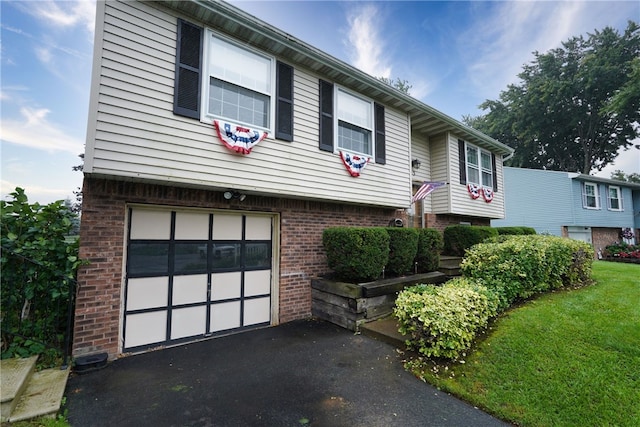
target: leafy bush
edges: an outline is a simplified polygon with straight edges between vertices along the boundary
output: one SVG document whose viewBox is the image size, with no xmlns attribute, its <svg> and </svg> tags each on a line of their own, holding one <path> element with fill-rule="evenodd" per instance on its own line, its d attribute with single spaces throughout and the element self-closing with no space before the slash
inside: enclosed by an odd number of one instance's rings
<svg viewBox="0 0 640 427">
<path fill-rule="evenodd" d="M 60 201 L 44 206 L 37 203 L 30 205 L 23 189 L 17 188 L 11 195 L 14 200 L 0 201 L 1 219 L 1 244 L 3 249 L 1 258 L 2 314 L 2 358 L 18 355 L 24 357 L 44 351 L 44 344 L 58 345 L 62 341 L 67 318 L 67 304 L 71 296 L 69 292 L 70 282 L 75 280 L 77 269 L 81 263 L 78 257 L 78 239 L 68 242 L 66 238 L 76 216 Z M 24 339 L 14 334 L 29 334 Z"/>
<path fill-rule="evenodd" d="M 412 272 L 414 260 L 416 256 L 418 248 L 418 230 L 411 228 L 389 227 L 385 229 L 389 235 L 389 258 L 386 267 L 386 271 L 392 275 L 400 276 Z"/>
<path fill-rule="evenodd" d="M 422 273 L 436 271 L 440 265 L 440 252 L 443 248 L 443 238 L 439 231 L 434 229 L 425 228 L 418 230 L 418 247 L 415 261 L 417 264 L 417 272 Z"/>
<path fill-rule="evenodd" d="M 343 280 L 356 282 L 373 280 L 379 277 L 389 258 L 389 234 L 385 228 L 377 227 L 368 228 L 350 227 L 334 227 L 323 230 L 323 244 L 327 257 L 328 266 Z"/>
<path fill-rule="evenodd" d="M 593 250 L 587 243 L 560 237 L 535 235 L 537 236 L 511 236 L 498 243 L 484 243 L 476 245 L 468 250 L 461 264 L 463 275 L 480 281 L 495 292 L 500 298 L 500 309 L 504 310 L 516 300 L 527 298 L 534 294 L 565 286 L 577 287 L 590 283 Z"/>
<path fill-rule="evenodd" d="M 467 278 L 456 278 L 439 287 L 428 285 L 418 285 L 406 289 L 399 293 L 393 315 L 399 320 L 400 332 L 410 337 L 406 345 L 428 357 L 439 357 L 456 359 L 472 345 L 477 333 L 486 327 L 490 318 L 494 317 L 498 311 L 498 300 L 496 295 L 478 282 Z"/>
<path fill-rule="evenodd" d="M 529 227 L 517 226 L 512 226 L 508 227 L 495 227 L 499 235 L 526 235 L 537 234 L 534 228 Z"/>
<path fill-rule="evenodd" d="M 443 237 L 444 239 L 444 252 L 449 255 L 460 256 L 464 256 L 466 250 L 476 244 L 480 243 L 489 238 L 496 237 L 498 236 L 498 232 L 495 228 L 484 226 L 453 225 L 445 228 Z"/>
</svg>

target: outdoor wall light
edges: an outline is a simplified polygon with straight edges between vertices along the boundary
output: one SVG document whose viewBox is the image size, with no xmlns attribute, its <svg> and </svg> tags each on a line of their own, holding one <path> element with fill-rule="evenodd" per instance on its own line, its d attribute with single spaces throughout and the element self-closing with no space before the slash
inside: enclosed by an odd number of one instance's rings
<svg viewBox="0 0 640 427">
<path fill-rule="evenodd" d="M 243 194 L 237 191 L 225 191 L 223 195 L 226 200 L 229 200 L 236 199 L 242 202 L 246 199 L 246 194 Z"/>
<path fill-rule="evenodd" d="M 415 174 L 415 172 L 420 168 L 421 164 L 420 160 L 416 158 L 411 161 L 411 166 L 413 170 L 414 176 Z"/>
</svg>

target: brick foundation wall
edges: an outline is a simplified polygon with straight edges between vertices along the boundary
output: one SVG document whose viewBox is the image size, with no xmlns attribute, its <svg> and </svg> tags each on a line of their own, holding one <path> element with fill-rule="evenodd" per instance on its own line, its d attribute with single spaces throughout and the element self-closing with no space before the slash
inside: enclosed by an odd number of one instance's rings
<svg viewBox="0 0 640 427">
<path fill-rule="evenodd" d="M 390 220 L 397 217 L 399 212 L 389 209 L 248 195 L 244 202 L 225 200 L 221 192 L 101 179 L 85 178 L 83 190 L 83 208 L 80 235 L 80 257 L 89 261 L 89 265 L 81 267 L 78 273 L 79 288 L 76 303 L 73 350 L 73 356 L 106 352 L 111 360 L 119 354 L 119 349 L 124 253 L 126 237 L 125 223 L 128 203 L 154 204 L 176 207 L 191 207 L 215 209 L 228 209 L 280 213 L 279 304 L 279 321 L 282 323 L 311 316 L 311 278 L 328 271 L 322 243 L 322 230 L 332 226 L 387 226 Z"/>
<path fill-rule="evenodd" d="M 442 233 L 447 226 L 454 225 L 458 225 L 463 222 L 476 226 L 491 226 L 490 219 L 477 217 L 455 215 L 439 214 L 425 213 L 425 227 L 436 229 Z"/>
</svg>

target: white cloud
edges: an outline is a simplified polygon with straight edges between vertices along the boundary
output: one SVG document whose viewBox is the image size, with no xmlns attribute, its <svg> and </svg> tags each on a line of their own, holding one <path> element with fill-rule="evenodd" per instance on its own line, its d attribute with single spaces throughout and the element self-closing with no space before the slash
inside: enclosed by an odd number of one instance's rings
<svg viewBox="0 0 640 427">
<path fill-rule="evenodd" d="M 67 134 L 55 124 L 50 122 L 47 117 L 50 112 L 48 109 L 40 108 L 39 109 L 26 107 L 20 108 L 21 119 L 6 119 L 3 115 L 0 137 L 1 140 L 10 143 L 29 147 L 49 152 L 64 151 L 76 154 L 83 152 L 83 141 L 80 140 Z"/>
<path fill-rule="evenodd" d="M 29 2 L 29 6 L 23 9 L 48 25 L 65 28 L 73 27 L 77 25 L 84 26 L 88 32 L 93 33 L 95 22 L 95 0 L 65 1 L 43 0 L 44 1 Z"/>
<path fill-rule="evenodd" d="M 618 156 L 613 163 L 605 167 L 602 171 L 595 173 L 595 175 L 605 178 L 610 178 L 613 171 L 620 170 L 627 174 L 637 173 L 640 174 L 640 149 L 632 147 L 625 150 L 621 148 L 618 151 Z M 635 145 L 640 143 L 640 138 L 633 141 Z"/>
<path fill-rule="evenodd" d="M 13 199 L 8 195 L 11 193 L 18 187 L 24 189 L 30 203 L 38 202 L 42 205 L 48 204 L 60 200 L 64 200 L 68 198 L 73 200 L 73 192 L 68 189 L 57 188 L 48 188 L 37 185 L 26 184 L 17 184 L 8 180 L 2 179 L 0 182 L 0 193 L 3 200 L 8 200 Z"/>
<path fill-rule="evenodd" d="M 558 47 L 565 41 L 574 36 L 584 35 L 608 26 L 624 28 L 628 19 L 637 19 L 637 4 L 631 2 L 579 1 L 541 1 L 535 2 L 513 1 L 475 4 L 473 9 L 477 14 L 472 21 L 473 25 L 464 33 L 456 41 L 467 61 L 469 80 L 473 90 L 483 98 L 497 99 L 499 92 L 506 89 L 508 84 L 519 82 L 517 74 L 521 72 L 523 65 L 530 63 L 534 58 L 532 52 L 537 51 L 543 53 Z"/>
<path fill-rule="evenodd" d="M 385 46 L 384 42 L 379 33 L 381 26 L 379 20 L 380 12 L 378 8 L 371 4 L 359 6 L 351 10 L 347 18 L 349 26 L 348 33 L 348 37 L 349 47 L 353 49 L 350 53 L 350 61 L 354 66 L 375 77 L 382 77 L 391 78 L 391 66 L 384 54 Z"/>
</svg>

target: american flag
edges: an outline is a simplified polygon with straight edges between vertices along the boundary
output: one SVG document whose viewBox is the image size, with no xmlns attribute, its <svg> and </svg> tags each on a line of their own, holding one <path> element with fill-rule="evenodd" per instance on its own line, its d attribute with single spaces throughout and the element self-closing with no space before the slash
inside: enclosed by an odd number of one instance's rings
<svg viewBox="0 0 640 427">
<path fill-rule="evenodd" d="M 425 198 L 429 194 L 436 189 L 446 184 L 445 182 L 433 182 L 425 181 L 412 197 L 411 203 L 414 203 Z"/>
</svg>

